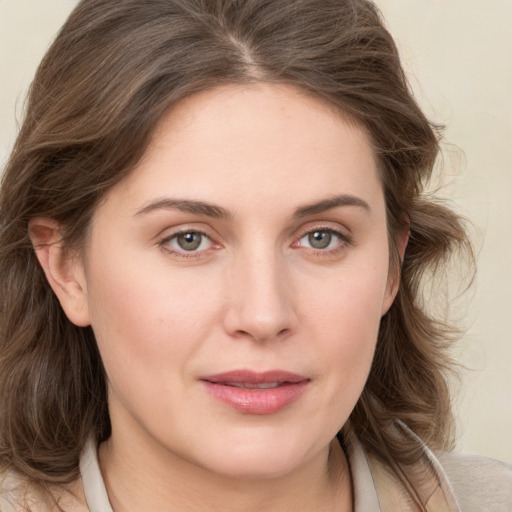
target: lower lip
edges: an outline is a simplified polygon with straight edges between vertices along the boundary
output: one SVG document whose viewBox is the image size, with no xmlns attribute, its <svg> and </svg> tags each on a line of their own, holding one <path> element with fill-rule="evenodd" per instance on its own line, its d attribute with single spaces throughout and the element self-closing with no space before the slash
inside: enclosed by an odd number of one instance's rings
<svg viewBox="0 0 512 512">
<path fill-rule="evenodd" d="M 260 389 L 254 389 L 240 388 L 207 381 L 201 381 L 209 393 L 210 393 L 217 399 L 237 411 L 244 413 L 258 415 L 266 415 L 275 413 L 285 408 L 300 398 L 305 391 L 310 381 L 306 380 L 294 383 L 288 383 L 274 388 Z"/>
</svg>

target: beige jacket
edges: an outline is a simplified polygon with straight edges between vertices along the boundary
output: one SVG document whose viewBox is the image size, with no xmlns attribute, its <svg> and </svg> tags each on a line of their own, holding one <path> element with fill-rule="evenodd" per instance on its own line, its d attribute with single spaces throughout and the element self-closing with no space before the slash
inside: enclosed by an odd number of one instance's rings
<svg viewBox="0 0 512 512">
<path fill-rule="evenodd" d="M 512 466 L 492 459 L 478 456 L 466 456 L 449 453 L 434 455 L 425 445 L 423 456 L 412 473 L 422 475 L 421 481 L 413 486 L 417 494 L 428 512 L 512 512 Z M 419 508 L 400 479 L 376 459 L 365 452 L 355 436 L 346 446 L 352 480 L 354 486 L 355 512 L 418 512 Z M 83 486 L 89 512 L 113 512 L 107 494 L 98 463 L 96 447 L 92 441 L 87 445 L 81 458 L 80 465 Z M 0 512 L 12 512 L 16 510 L 4 494 L 0 499 Z"/>
<path fill-rule="evenodd" d="M 463 455 L 445 452 L 435 455 L 424 445 L 422 458 L 407 476 L 425 508 L 429 512 L 512 512 L 512 466 L 487 457 Z M 359 442 L 355 439 L 349 449 L 349 461 L 354 486 L 355 504 L 354 512 L 416 512 L 420 510 L 401 480 L 385 466 L 376 459 L 365 452 Z M 421 480 L 414 483 L 414 476 L 422 475 Z"/>
</svg>

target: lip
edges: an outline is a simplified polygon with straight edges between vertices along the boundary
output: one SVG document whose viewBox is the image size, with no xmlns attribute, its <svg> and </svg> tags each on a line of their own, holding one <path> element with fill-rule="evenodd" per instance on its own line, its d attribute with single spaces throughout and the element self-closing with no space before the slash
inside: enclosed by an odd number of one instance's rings
<svg viewBox="0 0 512 512">
<path fill-rule="evenodd" d="M 261 415 L 273 414 L 287 407 L 300 398 L 307 388 L 311 381 L 308 377 L 282 370 L 274 370 L 262 372 L 257 372 L 249 370 L 235 370 L 223 373 L 201 377 L 200 381 L 208 392 L 218 400 L 236 411 L 248 414 Z"/>
</svg>

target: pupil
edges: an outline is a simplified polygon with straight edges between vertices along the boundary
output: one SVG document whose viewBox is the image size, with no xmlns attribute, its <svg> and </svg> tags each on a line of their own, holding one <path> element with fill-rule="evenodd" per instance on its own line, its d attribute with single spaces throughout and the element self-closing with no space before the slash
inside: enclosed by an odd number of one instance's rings
<svg viewBox="0 0 512 512">
<path fill-rule="evenodd" d="M 309 241 L 312 247 L 319 249 L 323 249 L 329 246 L 332 238 L 331 234 L 325 231 L 317 231 L 309 234 Z"/>
<path fill-rule="evenodd" d="M 194 250 L 198 248 L 201 242 L 201 236 L 196 233 L 185 233 L 178 236 L 178 243 L 181 248 L 189 251 Z"/>
</svg>

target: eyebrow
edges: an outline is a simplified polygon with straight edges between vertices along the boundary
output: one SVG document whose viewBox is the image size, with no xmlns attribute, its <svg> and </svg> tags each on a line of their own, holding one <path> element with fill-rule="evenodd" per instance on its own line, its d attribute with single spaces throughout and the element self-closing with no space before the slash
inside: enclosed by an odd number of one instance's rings
<svg viewBox="0 0 512 512">
<path fill-rule="evenodd" d="M 231 219 L 233 216 L 230 211 L 220 206 L 203 201 L 167 198 L 162 198 L 151 202 L 135 212 L 136 216 L 150 213 L 154 211 L 171 209 L 180 211 L 218 219 Z M 347 206 L 352 206 L 359 207 L 371 213 L 371 208 L 367 202 L 359 197 L 347 194 L 338 195 L 316 202 L 299 207 L 293 213 L 293 218 L 301 218 L 306 216 L 318 214 L 338 207 Z"/>
<path fill-rule="evenodd" d="M 189 213 L 220 219 L 228 219 L 232 217 L 232 214 L 224 208 L 207 202 L 192 200 L 187 200 L 168 198 L 162 198 L 151 202 L 137 211 L 135 215 L 143 215 L 157 210 L 168 209 L 179 210 L 183 212 Z"/>
<path fill-rule="evenodd" d="M 347 206 L 351 206 L 360 207 L 370 213 L 371 211 L 370 205 L 364 200 L 356 196 L 345 194 L 336 195 L 321 201 L 305 205 L 296 209 L 293 216 L 299 218 L 324 212 L 338 207 Z"/>
</svg>

